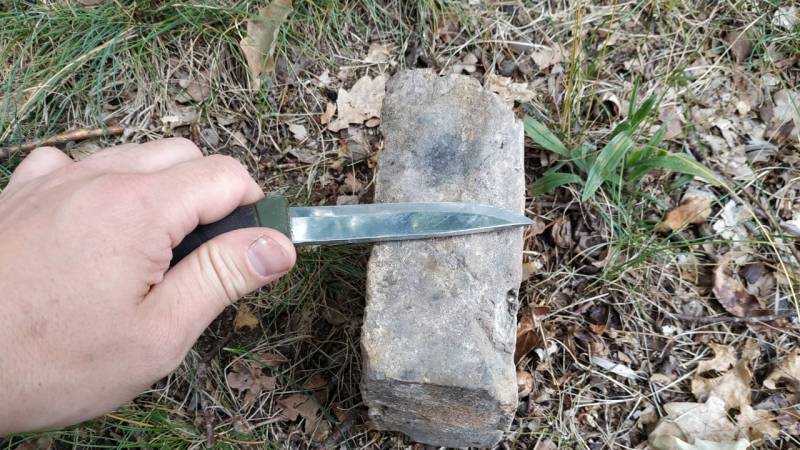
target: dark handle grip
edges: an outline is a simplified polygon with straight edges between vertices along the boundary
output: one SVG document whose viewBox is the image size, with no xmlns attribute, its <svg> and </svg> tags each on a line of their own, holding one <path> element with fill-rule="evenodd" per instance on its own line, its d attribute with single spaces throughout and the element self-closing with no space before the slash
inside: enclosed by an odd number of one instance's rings
<svg viewBox="0 0 800 450">
<path fill-rule="evenodd" d="M 237 209 L 226 217 L 216 222 L 199 226 L 185 237 L 178 246 L 173 249 L 173 254 L 170 267 L 173 266 L 205 242 L 219 235 L 236 229 L 254 227 L 260 226 L 255 206 L 249 205 Z"/>
</svg>

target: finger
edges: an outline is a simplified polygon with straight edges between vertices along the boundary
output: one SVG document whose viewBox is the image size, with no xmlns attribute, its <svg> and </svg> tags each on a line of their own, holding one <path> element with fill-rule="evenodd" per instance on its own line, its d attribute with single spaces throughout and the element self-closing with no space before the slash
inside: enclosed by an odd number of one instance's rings
<svg viewBox="0 0 800 450">
<path fill-rule="evenodd" d="M 201 158 L 203 154 L 196 145 L 186 138 L 169 138 L 138 144 L 125 144 L 100 151 L 82 160 L 80 164 L 89 165 L 97 170 L 106 171 L 154 172 L 165 169 L 184 162 Z"/>
<path fill-rule="evenodd" d="M 263 197 L 263 192 L 244 167 L 236 160 L 228 156 L 214 155 L 178 164 L 170 168 L 151 175 L 152 179 L 148 183 L 149 189 L 168 228 L 173 248 L 190 232 L 200 224 L 207 224 L 221 219 L 240 206 L 256 202 Z"/>
<path fill-rule="evenodd" d="M 28 156 L 17 166 L 10 179 L 9 186 L 26 182 L 33 179 L 50 173 L 60 168 L 75 163 L 67 155 L 60 150 L 54 147 L 39 147 L 30 152 Z"/>
<path fill-rule="evenodd" d="M 268 228 L 245 228 L 222 234 L 205 243 L 167 272 L 163 281 L 152 288 L 145 301 L 155 321 L 170 321 L 168 325 L 177 329 L 177 339 L 181 342 L 182 348 L 188 350 L 200 334 L 223 309 L 243 296 L 279 278 L 294 266 L 296 259 L 295 249 L 289 239 L 279 232 Z"/>
</svg>

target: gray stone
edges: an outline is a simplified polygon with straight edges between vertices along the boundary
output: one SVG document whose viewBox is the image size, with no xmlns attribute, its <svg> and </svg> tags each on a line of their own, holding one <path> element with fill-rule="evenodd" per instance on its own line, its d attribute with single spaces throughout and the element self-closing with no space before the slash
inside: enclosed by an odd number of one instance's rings
<svg viewBox="0 0 800 450">
<path fill-rule="evenodd" d="M 484 234 L 440 239 L 384 243 L 374 246 L 368 266 L 365 320 L 362 336 L 363 369 L 362 394 L 375 428 L 401 431 L 417 442 L 450 447 L 493 447 L 510 426 L 517 404 L 517 387 L 513 360 L 518 289 L 521 281 L 522 229 L 515 229 Z M 466 76 L 452 75 L 440 78 L 429 70 L 403 71 L 389 81 L 382 111 L 382 131 L 386 142 L 377 166 L 375 202 L 434 201 L 475 202 L 524 211 L 523 126 L 499 97 L 483 89 L 476 80 Z"/>
</svg>

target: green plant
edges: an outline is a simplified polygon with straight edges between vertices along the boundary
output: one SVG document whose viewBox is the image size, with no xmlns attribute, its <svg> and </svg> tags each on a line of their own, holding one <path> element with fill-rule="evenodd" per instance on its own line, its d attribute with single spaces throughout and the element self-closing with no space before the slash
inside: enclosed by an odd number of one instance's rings
<svg viewBox="0 0 800 450">
<path fill-rule="evenodd" d="M 634 88 L 628 118 L 616 126 L 612 132 L 609 140 L 598 153 L 591 145 L 586 144 L 570 149 L 552 132 L 542 123 L 529 116 L 524 119 L 525 132 L 533 141 L 546 150 L 566 158 L 544 174 L 529 187 L 533 195 L 541 195 L 563 185 L 575 184 L 583 186 L 582 201 L 589 200 L 605 182 L 617 187 L 622 184 L 636 182 L 649 172 L 656 169 L 662 169 L 700 177 L 712 185 L 721 186 L 722 182 L 712 171 L 700 163 L 683 154 L 672 153 L 660 148 L 665 131 L 664 125 L 642 146 L 638 148 L 634 141 L 634 134 L 651 114 L 659 99 L 654 95 L 645 100 L 639 108 L 635 108 L 636 90 Z M 572 170 L 564 171 L 564 167 Z"/>
</svg>

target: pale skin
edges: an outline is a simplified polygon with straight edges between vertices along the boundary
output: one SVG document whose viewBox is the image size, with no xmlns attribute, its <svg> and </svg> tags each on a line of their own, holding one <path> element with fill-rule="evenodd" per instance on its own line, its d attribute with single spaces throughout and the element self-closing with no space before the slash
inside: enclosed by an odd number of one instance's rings
<svg viewBox="0 0 800 450">
<path fill-rule="evenodd" d="M 53 429 L 96 417 L 123 405 L 176 368 L 209 323 L 238 298 L 278 279 L 293 267 L 296 255 L 292 243 L 280 233 L 266 228 L 246 228 L 223 234 L 208 242 L 170 269 L 171 249 L 197 225 L 219 220 L 237 207 L 261 199 L 262 191 L 243 166 L 231 157 L 204 156 L 188 139 L 168 139 L 141 144 L 130 144 L 106 149 L 76 163 L 56 148 L 36 148 L 18 165 L 0 199 L 0 436 L 26 431 Z"/>
</svg>

